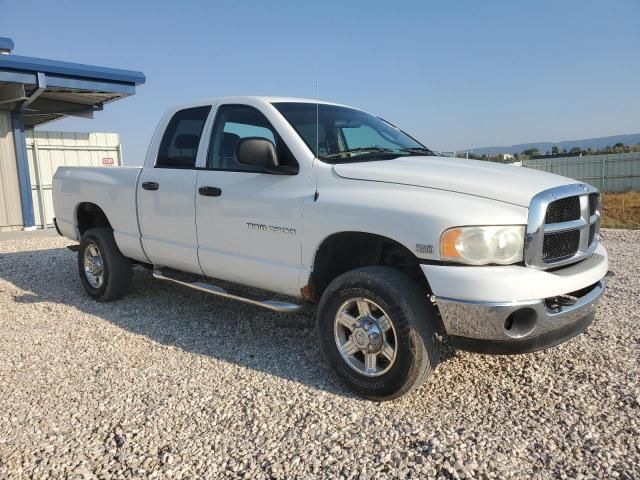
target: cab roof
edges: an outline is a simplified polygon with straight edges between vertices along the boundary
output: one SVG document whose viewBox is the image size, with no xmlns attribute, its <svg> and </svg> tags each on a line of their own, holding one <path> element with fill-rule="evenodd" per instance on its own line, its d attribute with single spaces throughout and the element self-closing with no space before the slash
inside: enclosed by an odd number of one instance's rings
<svg viewBox="0 0 640 480">
<path fill-rule="evenodd" d="M 244 103 L 248 104 L 257 103 L 267 104 L 280 103 L 307 103 L 340 106 L 352 108 L 342 104 L 328 101 L 305 98 L 292 97 L 272 96 L 224 96 L 222 97 L 218 97 L 203 99 L 199 101 L 195 101 L 176 106 L 177 109 L 199 105 L 203 105 L 219 103 Z"/>
</svg>

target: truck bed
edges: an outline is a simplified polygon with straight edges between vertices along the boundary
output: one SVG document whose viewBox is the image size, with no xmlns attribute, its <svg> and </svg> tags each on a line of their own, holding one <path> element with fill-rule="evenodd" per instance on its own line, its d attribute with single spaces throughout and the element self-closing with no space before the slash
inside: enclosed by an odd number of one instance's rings
<svg viewBox="0 0 640 480">
<path fill-rule="evenodd" d="M 111 224 L 117 244 L 124 255 L 131 258 L 144 261 L 145 257 L 141 247 L 136 204 L 136 185 L 142 168 L 138 167 L 59 167 L 53 177 L 53 199 L 57 225 L 61 233 L 68 238 L 79 241 L 79 234 L 74 226 L 79 202 L 90 203 L 100 206 Z"/>
</svg>

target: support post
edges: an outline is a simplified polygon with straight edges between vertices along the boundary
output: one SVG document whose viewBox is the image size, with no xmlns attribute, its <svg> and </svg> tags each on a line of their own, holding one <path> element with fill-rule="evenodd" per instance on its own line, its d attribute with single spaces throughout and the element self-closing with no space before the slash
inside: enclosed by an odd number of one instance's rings
<svg viewBox="0 0 640 480">
<path fill-rule="evenodd" d="M 22 109 L 20 108 L 11 113 L 14 141 L 15 155 L 16 159 L 23 220 L 24 230 L 31 230 L 35 229 L 35 222 L 29 174 L 28 161 L 24 128 L 24 122 Z"/>
<path fill-rule="evenodd" d="M 47 222 L 45 205 L 44 190 L 40 168 L 37 141 L 36 136 L 34 131 L 33 138 L 32 153 L 33 163 L 36 179 L 38 186 L 38 198 L 40 217 L 42 228 L 45 229 L 47 228 Z"/>
</svg>

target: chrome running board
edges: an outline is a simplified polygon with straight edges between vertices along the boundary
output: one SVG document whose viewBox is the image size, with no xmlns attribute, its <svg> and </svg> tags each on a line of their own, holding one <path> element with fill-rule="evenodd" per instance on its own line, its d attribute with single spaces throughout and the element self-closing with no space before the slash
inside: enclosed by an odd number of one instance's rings
<svg viewBox="0 0 640 480">
<path fill-rule="evenodd" d="M 276 300 L 258 300 L 231 293 L 220 287 L 202 282 L 189 282 L 177 279 L 166 275 L 159 269 L 153 269 L 153 277 L 157 279 L 172 282 L 190 288 L 218 296 L 235 300 L 282 313 L 295 313 L 304 311 L 308 309 L 308 305 L 285 302 Z"/>
</svg>

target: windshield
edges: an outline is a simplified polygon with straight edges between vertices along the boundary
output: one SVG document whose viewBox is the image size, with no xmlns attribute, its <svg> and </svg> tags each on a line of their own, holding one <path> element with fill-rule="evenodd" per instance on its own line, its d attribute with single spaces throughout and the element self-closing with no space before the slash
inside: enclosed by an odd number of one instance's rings
<svg viewBox="0 0 640 480">
<path fill-rule="evenodd" d="M 435 155 L 429 149 L 393 125 L 373 115 L 351 108 L 324 104 L 285 102 L 272 103 L 297 132 L 317 158 L 332 163 L 392 159 L 400 156 L 423 155 Z"/>
</svg>

